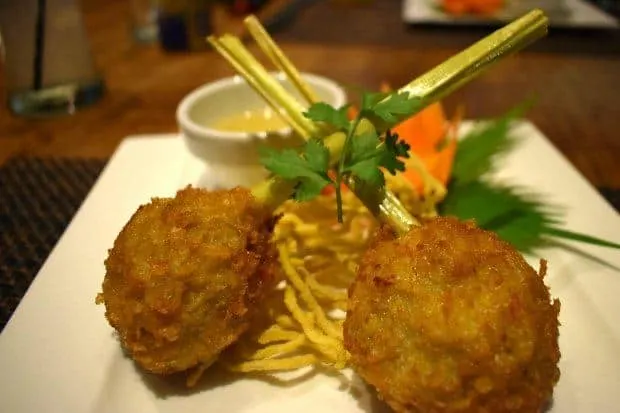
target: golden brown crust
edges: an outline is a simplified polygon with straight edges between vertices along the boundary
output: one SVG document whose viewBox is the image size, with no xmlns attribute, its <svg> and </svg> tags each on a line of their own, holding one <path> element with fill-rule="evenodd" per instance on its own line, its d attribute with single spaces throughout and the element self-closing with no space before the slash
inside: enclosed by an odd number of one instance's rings
<svg viewBox="0 0 620 413">
<path fill-rule="evenodd" d="M 98 300 L 106 304 L 106 318 L 117 331 L 122 345 L 143 368 L 154 373 L 166 374 L 185 370 L 198 365 L 212 362 L 222 350 L 233 342 L 247 329 L 253 306 L 273 280 L 277 268 L 276 251 L 269 241 L 273 224 L 269 211 L 260 206 L 246 189 L 238 188 L 232 190 L 208 191 L 189 187 L 178 192 L 174 198 L 153 199 L 151 203 L 141 206 L 119 234 L 107 258 L 103 291 Z"/>
<path fill-rule="evenodd" d="M 493 234 L 452 218 L 436 218 L 400 238 L 375 244 L 364 256 L 357 279 L 349 290 L 350 307 L 344 327 L 345 344 L 352 357 L 352 363 L 360 375 L 377 389 L 380 395 L 396 412 L 539 412 L 549 400 L 559 376 L 558 320 L 559 302 L 550 300 L 549 292 L 543 281 L 544 263 L 540 275 L 530 267 L 520 254 Z"/>
</svg>

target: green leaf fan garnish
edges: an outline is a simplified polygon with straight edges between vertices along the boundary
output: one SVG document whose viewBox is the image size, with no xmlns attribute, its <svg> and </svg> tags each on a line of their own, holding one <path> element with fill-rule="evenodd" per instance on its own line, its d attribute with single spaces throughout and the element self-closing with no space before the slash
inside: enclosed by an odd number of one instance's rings
<svg viewBox="0 0 620 413">
<path fill-rule="evenodd" d="M 495 232 L 502 238 L 510 242 L 518 249 L 522 251 L 530 251 L 544 244 L 542 233 L 551 226 L 560 224 L 560 211 L 554 210 L 545 204 L 542 199 L 534 194 L 529 193 L 524 189 L 486 182 L 482 180 L 476 180 L 471 182 L 463 183 L 453 182 L 449 187 L 448 195 L 441 206 L 441 215 L 453 215 L 465 220 L 475 220 L 478 226 Z"/>
<path fill-rule="evenodd" d="M 529 104 L 524 104 L 518 106 L 499 118 L 486 122 L 481 122 L 458 144 L 453 167 L 451 179 L 460 182 L 471 182 L 494 170 L 494 158 L 510 150 L 516 143 L 514 138 L 510 133 L 510 129 L 514 121 L 523 115 Z"/>
<path fill-rule="evenodd" d="M 497 119 L 479 124 L 459 142 L 455 157 L 453 170 L 446 197 L 440 206 L 440 214 L 456 216 L 462 219 L 473 220 L 482 228 L 496 232 L 500 237 L 514 245 L 519 250 L 529 252 L 543 245 L 550 239 L 563 239 L 620 249 L 620 244 L 615 243 L 587 235 L 560 229 L 563 223 L 561 211 L 546 202 L 543 197 L 519 187 L 495 183 L 486 179 L 494 169 L 496 159 L 512 148 L 518 143 L 511 133 L 512 122 L 523 114 L 528 105 L 519 106 Z"/>
</svg>

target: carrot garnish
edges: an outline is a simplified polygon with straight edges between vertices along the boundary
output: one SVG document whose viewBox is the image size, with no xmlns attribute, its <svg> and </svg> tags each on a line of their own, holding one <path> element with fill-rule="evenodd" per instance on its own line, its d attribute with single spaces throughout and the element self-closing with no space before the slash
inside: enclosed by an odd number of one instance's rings
<svg viewBox="0 0 620 413">
<path fill-rule="evenodd" d="M 436 179 L 446 186 L 450 177 L 457 145 L 456 136 L 463 110 L 457 112 L 453 120 L 448 123 L 441 103 L 434 103 L 413 117 L 403 122 L 393 130 L 411 146 L 411 150 L 417 155 L 428 172 Z M 423 190 L 423 180 L 416 168 L 407 168 L 403 175 L 421 194 Z"/>
<path fill-rule="evenodd" d="M 446 13 L 457 16 L 468 14 L 487 16 L 492 15 L 500 10 L 504 5 L 504 0 L 442 0 L 442 4 L 441 6 Z"/>
<path fill-rule="evenodd" d="M 397 134 L 411 146 L 411 150 L 422 156 L 435 152 L 437 147 L 446 134 L 447 124 L 442 105 L 439 103 L 434 103 L 414 116 L 402 122 L 393 129 Z"/>
</svg>

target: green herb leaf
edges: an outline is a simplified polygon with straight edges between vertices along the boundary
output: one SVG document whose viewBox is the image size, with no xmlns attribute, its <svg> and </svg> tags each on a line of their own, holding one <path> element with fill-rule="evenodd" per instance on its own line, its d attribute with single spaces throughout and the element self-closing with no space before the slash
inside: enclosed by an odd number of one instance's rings
<svg viewBox="0 0 620 413">
<path fill-rule="evenodd" d="M 335 169 L 335 180 L 328 175 L 329 161 L 329 152 L 319 140 L 310 140 L 299 153 L 290 149 L 279 151 L 265 149 L 261 150 L 261 161 L 266 168 L 274 174 L 286 179 L 297 181 L 294 198 L 300 201 L 311 199 L 319 194 L 324 187 L 330 184 L 335 185 L 338 219 L 342 223 L 342 198 L 340 186 L 344 179 L 351 176 L 355 177 L 367 185 L 382 188 L 385 184 L 382 168 L 386 169 L 393 174 L 404 169 L 404 163 L 398 158 L 408 157 L 409 145 L 398 140 L 398 136 L 388 131 L 383 142 L 379 137 L 376 130 L 371 126 L 369 131 L 356 136 L 357 130 L 365 117 L 376 120 L 381 120 L 393 123 L 407 115 L 412 115 L 418 101 L 409 98 L 409 93 L 375 94 L 365 93 L 362 98 L 362 108 L 352 122 L 348 121 L 347 106 L 337 109 L 325 103 L 314 104 L 304 114 L 309 120 L 329 124 L 346 133 L 341 156 Z"/>
<path fill-rule="evenodd" d="M 354 174 L 362 180 L 372 185 L 380 186 L 384 184 L 383 176 L 380 170 L 382 150 L 379 146 L 381 142 L 375 130 L 372 130 L 360 135 L 354 136 L 351 140 L 348 154 L 343 165 L 342 172 Z"/>
<path fill-rule="evenodd" d="M 376 103 L 366 110 L 388 123 L 392 124 L 397 122 L 403 118 L 413 114 L 418 105 L 418 101 L 414 98 L 410 98 L 409 93 L 405 92 L 391 94 L 388 98 L 387 98 Z"/>
<path fill-rule="evenodd" d="M 372 93 L 366 92 L 362 94 L 361 110 L 360 108 L 360 112 L 370 111 L 381 101 L 387 98 L 392 93 L 386 92 Z"/>
<path fill-rule="evenodd" d="M 298 184 L 295 188 L 293 199 L 299 202 L 305 202 L 313 199 L 318 196 L 325 187 L 331 184 L 331 180 L 326 179 L 313 175 L 306 177 L 301 177 Z"/>
<path fill-rule="evenodd" d="M 516 142 L 514 138 L 510 133 L 510 129 L 514 120 L 522 115 L 528 106 L 526 105 L 519 105 L 497 119 L 479 124 L 460 141 L 457 147 L 452 173 L 452 179 L 461 182 L 470 182 L 475 180 L 487 173 L 492 171 L 495 159 L 501 154 L 512 148 Z"/>
<path fill-rule="evenodd" d="M 528 192 L 525 189 L 490 183 L 481 179 L 465 183 L 454 181 L 449 184 L 447 196 L 440 207 L 440 215 L 452 215 L 464 220 L 474 219 L 479 227 L 495 232 L 501 238 L 510 243 L 516 248 L 524 252 L 529 252 L 543 245 L 549 240 L 555 238 L 576 241 L 596 245 L 620 249 L 620 244 L 587 235 L 561 229 L 557 226 L 562 224 L 560 211 L 546 203 L 542 196 Z"/>
<path fill-rule="evenodd" d="M 304 145 L 304 157 L 307 161 L 310 168 L 318 173 L 323 173 L 327 174 L 329 167 L 329 157 L 330 159 L 329 151 L 322 142 L 316 139 L 311 139 Z"/>
<path fill-rule="evenodd" d="M 522 251 L 529 251 L 539 246 L 544 242 L 543 233 L 546 228 L 559 223 L 559 211 L 553 209 L 545 204 L 540 196 L 527 192 L 520 188 L 508 187 L 479 180 L 465 183 L 453 182 L 449 185 L 447 195 L 440 208 L 442 215 L 452 215 L 464 220 L 474 220 L 479 227 L 496 232 L 500 237 L 509 242 Z"/>
<path fill-rule="evenodd" d="M 484 179 L 485 175 L 493 171 L 496 157 L 513 147 L 516 141 L 510 134 L 512 121 L 521 116 L 531 104 L 531 101 L 516 107 L 500 118 L 481 124 L 460 141 L 456 152 L 451 181 L 448 186 L 447 196 L 440 206 L 440 215 L 452 215 L 464 220 L 473 219 L 480 227 L 494 232 L 523 252 L 530 252 L 553 238 L 565 239 L 620 249 L 620 244 L 587 235 L 560 229 L 561 222 L 559 211 L 546 203 L 541 196 L 527 192 L 521 188 L 490 183 Z"/>
<path fill-rule="evenodd" d="M 382 176 L 378 177 L 381 173 L 379 168 L 380 158 L 378 147 L 380 141 L 376 131 L 374 128 L 356 136 L 357 129 L 361 121 L 361 113 L 359 113 L 349 129 L 343 148 L 343 153 L 338 164 L 335 181 L 338 221 L 342 223 L 342 198 L 340 190 L 340 184 L 346 176 L 353 175 L 370 185 L 380 186 L 384 184 L 384 180 Z"/>
<path fill-rule="evenodd" d="M 541 197 L 527 192 L 523 189 L 496 184 L 481 180 L 466 183 L 456 182 L 451 182 L 448 187 L 448 193 L 441 206 L 441 211 L 445 214 L 454 215 L 462 219 L 475 219 L 479 226 L 486 227 L 499 218 L 508 215 L 515 210 L 525 210 L 534 209 L 542 213 L 546 217 L 546 221 L 550 223 L 558 223 L 559 212 L 546 207 Z"/>
<path fill-rule="evenodd" d="M 378 154 L 378 149 L 377 149 L 381 142 L 375 130 L 374 130 L 355 136 L 351 140 L 350 149 L 347 157 L 345 161 L 345 165 L 349 165 L 357 163 L 367 159 L 376 158 Z"/>
<path fill-rule="evenodd" d="M 281 151 L 265 147 L 260 149 L 260 159 L 265 168 L 275 174 L 286 179 L 299 181 L 296 187 L 294 198 L 299 201 L 305 201 L 318 196 L 323 188 L 332 183 L 332 181 L 327 173 L 329 165 L 329 153 L 326 147 L 319 141 L 314 139 L 307 142 L 304 146 L 301 155 L 294 150 L 290 149 L 285 149 Z"/>
<path fill-rule="evenodd" d="M 576 241 L 601 246 L 613 248 L 620 249 L 620 244 L 609 241 L 599 238 L 566 230 L 561 229 L 553 227 L 548 227 L 543 230 L 543 234 L 553 237 Z"/>
<path fill-rule="evenodd" d="M 398 157 L 408 157 L 409 144 L 398 140 L 398 135 L 392 133 L 388 131 L 385 139 L 382 143 L 374 130 L 355 137 L 351 140 L 349 155 L 345 161 L 342 172 L 351 173 L 370 184 L 381 187 L 385 184 L 384 177 L 381 168 L 387 169 L 390 173 L 395 174 L 397 170 L 403 171 L 405 167 L 404 164 Z"/>
<path fill-rule="evenodd" d="M 399 141 L 399 136 L 388 129 L 385 134 L 384 145 L 385 146 L 381 162 L 381 166 L 385 168 L 393 175 L 395 175 L 397 171 L 405 171 L 405 166 L 404 162 L 397 158 L 409 158 L 410 145 L 404 141 Z"/>
<path fill-rule="evenodd" d="M 315 122 L 323 122 L 333 126 L 340 130 L 347 130 L 349 126 L 349 122 L 347 114 L 348 105 L 337 109 L 324 102 L 312 104 L 304 114 L 305 117 Z"/>
<path fill-rule="evenodd" d="M 372 158 L 357 163 L 347 168 L 347 170 L 366 183 L 378 187 L 383 187 L 385 184 L 385 179 L 383 174 L 378 166 L 378 158 Z"/>
</svg>

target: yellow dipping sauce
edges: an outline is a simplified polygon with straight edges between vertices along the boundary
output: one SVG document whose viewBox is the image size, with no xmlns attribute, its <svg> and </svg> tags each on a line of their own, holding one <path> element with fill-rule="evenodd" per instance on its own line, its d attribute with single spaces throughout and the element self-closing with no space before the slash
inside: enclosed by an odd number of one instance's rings
<svg viewBox="0 0 620 413">
<path fill-rule="evenodd" d="M 286 128 L 287 124 L 269 107 L 265 107 L 243 111 L 243 112 L 225 117 L 218 120 L 213 124 L 213 128 L 219 130 L 229 132 L 254 132 L 273 131 Z"/>
</svg>

